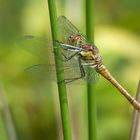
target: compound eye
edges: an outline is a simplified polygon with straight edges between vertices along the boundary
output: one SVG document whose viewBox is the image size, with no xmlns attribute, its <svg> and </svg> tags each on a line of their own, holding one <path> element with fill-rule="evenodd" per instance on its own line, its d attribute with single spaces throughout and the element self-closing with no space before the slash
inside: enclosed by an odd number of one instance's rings
<svg viewBox="0 0 140 140">
<path fill-rule="evenodd" d="M 82 45 L 83 43 L 83 41 L 81 39 L 77 41 L 78 46 L 79 45 Z"/>
<path fill-rule="evenodd" d="M 69 39 L 72 39 L 74 37 L 70 36 L 69 35 Z"/>
<path fill-rule="evenodd" d="M 68 39 L 68 41 L 71 41 L 72 40 L 72 36 L 69 36 Z"/>
</svg>

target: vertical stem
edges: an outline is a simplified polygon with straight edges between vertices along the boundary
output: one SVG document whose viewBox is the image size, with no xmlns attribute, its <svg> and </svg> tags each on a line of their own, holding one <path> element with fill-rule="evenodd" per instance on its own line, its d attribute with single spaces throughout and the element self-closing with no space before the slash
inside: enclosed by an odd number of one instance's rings
<svg viewBox="0 0 140 140">
<path fill-rule="evenodd" d="M 7 104 L 6 98 L 4 94 L 4 91 L 1 85 L 0 86 L 0 101 L 2 104 L 2 114 L 4 122 L 8 137 L 9 140 L 17 140 L 17 136 L 16 131 L 14 124 L 14 122 L 11 115 L 11 112 L 9 108 L 8 103 Z"/>
<path fill-rule="evenodd" d="M 90 39 L 92 41 L 94 41 L 94 0 L 86 0 L 86 34 L 89 40 Z"/>
<path fill-rule="evenodd" d="M 60 104 L 61 113 L 62 123 L 63 130 L 64 140 L 71 140 L 72 138 L 71 131 L 71 127 L 69 114 L 68 103 L 67 97 L 66 88 L 65 82 L 61 82 L 59 83 L 58 84 L 58 88 Z M 57 19 L 57 15 L 55 3 L 55 0 L 48 0 L 48 4 L 50 17 L 51 27 L 52 32 L 52 36 L 53 40 L 57 40 L 58 38 L 58 30 Z M 63 62 L 57 58 L 59 57 L 57 56 L 55 56 L 56 71 L 57 77 L 57 81 L 63 81 L 64 77 L 64 73 L 63 72 L 59 73 L 60 69 L 61 69 L 62 72 Z M 54 50 L 59 56 L 60 54 L 60 52 L 58 48 L 56 47 L 55 46 Z"/>
<path fill-rule="evenodd" d="M 96 105 L 96 101 L 95 86 L 93 84 L 89 84 L 89 82 L 87 86 L 88 98 L 88 125 L 89 131 L 88 129 L 89 133 L 89 140 L 96 140 L 97 138 L 97 116 Z M 86 34 L 88 38 L 90 41 L 94 41 L 94 0 L 86 0 Z"/>
<path fill-rule="evenodd" d="M 130 136 L 130 140 L 139 140 L 140 138 L 140 132 L 139 134 L 140 130 L 140 115 L 138 111 L 134 109 L 133 112 L 132 123 Z M 136 99 L 139 103 L 140 101 L 140 79 L 139 82 L 137 90 Z"/>
</svg>

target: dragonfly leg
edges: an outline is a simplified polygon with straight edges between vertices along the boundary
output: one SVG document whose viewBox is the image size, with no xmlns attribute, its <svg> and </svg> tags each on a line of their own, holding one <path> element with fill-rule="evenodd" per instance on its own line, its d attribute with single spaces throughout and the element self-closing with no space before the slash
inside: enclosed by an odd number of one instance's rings
<svg viewBox="0 0 140 140">
<path fill-rule="evenodd" d="M 62 48 L 63 49 L 71 52 L 75 52 L 84 51 L 84 49 L 83 49 L 78 46 L 74 46 L 69 44 L 65 44 L 61 42 L 57 41 L 59 40 L 54 40 L 53 43 L 55 46 L 55 48 Z M 58 46 L 59 47 L 57 47 L 57 46 Z"/>
<path fill-rule="evenodd" d="M 78 50 L 78 52 L 83 50 L 83 49 L 77 46 L 72 46 L 74 45 L 60 43 L 61 47 L 65 50 L 67 50 L 73 52 L 77 52 Z"/>
<path fill-rule="evenodd" d="M 71 52 L 75 52 L 69 56 L 67 56 L 63 52 L 61 52 L 62 57 L 58 55 L 57 52 L 55 50 L 53 51 L 57 57 L 59 57 L 59 59 L 61 59 L 62 61 L 66 62 L 68 61 L 71 59 L 75 56 L 77 55 L 82 51 L 79 47 L 76 47 L 68 44 L 63 44 L 62 43 L 60 44 L 60 42 L 56 40 L 56 41 L 54 41 L 55 45 L 57 43 L 57 47 L 59 43 L 59 46 L 62 46 L 63 49 Z M 67 46 L 66 45 L 68 45 L 69 47 L 72 47 L 72 48 L 66 48 Z M 65 46 L 65 48 L 64 47 Z M 63 46 L 62 45 L 63 45 Z"/>
<path fill-rule="evenodd" d="M 69 79 L 65 79 L 61 81 L 58 81 L 58 84 L 64 82 L 67 84 L 80 79 L 84 77 L 82 76 L 78 77 L 77 77 Z"/>
<path fill-rule="evenodd" d="M 78 59 L 80 71 L 81 73 L 81 78 L 85 76 L 85 71 L 81 61 L 81 60 L 80 56 Z"/>
<path fill-rule="evenodd" d="M 71 59 L 75 56 L 79 54 L 79 52 L 77 52 L 67 57 L 63 52 L 62 55 L 64 57 L 63 61 L 65 61 L 65 62 L 70 60 Z"/>
<path fill-rule="evenodd" d="M 75 56 L 79 54 L 79 52 L 76 52 L 71 55 L 67 57 L 64 53 L 61 52 L 62 57 L 60 56 L 56 53 L 55 52 L 54 50 L 55 55 L 61 60 L 61 61 L 66 62 L 70 60 Z"/>
</svg>

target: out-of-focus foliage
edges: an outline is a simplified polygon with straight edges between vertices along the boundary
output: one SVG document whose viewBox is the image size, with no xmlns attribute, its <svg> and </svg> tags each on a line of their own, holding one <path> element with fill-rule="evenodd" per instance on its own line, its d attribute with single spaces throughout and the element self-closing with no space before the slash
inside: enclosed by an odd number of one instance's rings
<svg viewBox="0 0 140 140">
<path fill-rule="evenodd" d="M 34 64 L 45 63 L 45 61 L 27 52 L 16 45 L 16 39 L 22 36 L 30 34 L 45 37 L 51 40 L 50 35 L 50 27 L 47 3 L 46 1 L 30 0 L 1 0 L 0 3 L 0 80 L 3 84 L 5 89 L 5 95 L 7 98 L 12 115 L 16 130 L 18 139 L 23 140 L 39 140 L 48 139 L 52 140 L 61 139 L 62 135 L 58 97 L 56 84 L 53 82 L 42 81 L 35 78 L 31 78 L 24 74 L 24 70 L 25 68 Z M 140 7 L 139 9 L 140 1 L 138 0 L 133 1 L 131 0 L 101 0 L 99 1 L 95 1 L 95 41 L 101 53 L 104 63 L 112 73 L 117 80 L 134 96 L 135 96 L 137 85 L 139 79 L 140 69 L 140 38 L 139 34 L 140 32 Z M 101 77 L 100 78 L 96 88 L 97 96 L 98 118 L 98 133 L 100 140 L 128 140 L 130 130 L 132 109 L 124 97 L 120 95 L 118 91 L 108 82 Z M 68 85 L 70 108 L 73 127 L 73 136 L 75 140 L 82 140 L 86 137 L 85 122 L 84 124 L 86 108 L 83 102 L 85 88 L 84 85 Z M 84 5 L 82 5 L 81 1 L 69 0 L 66 1 L 65 16 L 67 17 L 82 31 L 84 31 L 84 18 L 83 14 L 84 10 Z M 7 140 L 6 132 L 1 114 L 0 117 L 0 139 Z M 59 1 L 57 1 L 59 16 L 62 10 Z M 45 57 L 49 57 L 47 53 Z"/>
</svg>

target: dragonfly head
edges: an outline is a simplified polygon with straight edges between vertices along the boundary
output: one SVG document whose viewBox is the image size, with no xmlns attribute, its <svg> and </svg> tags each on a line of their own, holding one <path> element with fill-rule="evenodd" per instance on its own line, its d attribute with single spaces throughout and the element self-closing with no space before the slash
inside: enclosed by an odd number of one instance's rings
<svg viewBox="0 0 140 140">
<path fill-rule="evenodd" d="M 68 43 L 75 46 L 80 46 L 85 43 L 84 39 L 83 39 L 82 35 L 78 34 L 73 34 L 75 35 L 71 35 L 68 39 Z"/>
</svg>

